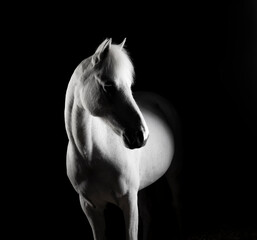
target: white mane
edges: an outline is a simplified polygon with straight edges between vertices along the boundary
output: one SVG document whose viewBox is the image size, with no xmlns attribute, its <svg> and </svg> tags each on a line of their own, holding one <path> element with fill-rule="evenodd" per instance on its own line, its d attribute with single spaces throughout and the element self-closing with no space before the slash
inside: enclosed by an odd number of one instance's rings
<svg viewBox="0 0 257 240">
<path fill-rule="evenodd" d="M 108 56 L 106 56 L 104 68 L 112 74 L 115 79 L 119 80 L 123 79 L 129 81 L 132 85 L 134 81 L 134 68 L 126 50 L 119 45 L 113 44 L 112 44 L 109 49 Z"/>
</svg>

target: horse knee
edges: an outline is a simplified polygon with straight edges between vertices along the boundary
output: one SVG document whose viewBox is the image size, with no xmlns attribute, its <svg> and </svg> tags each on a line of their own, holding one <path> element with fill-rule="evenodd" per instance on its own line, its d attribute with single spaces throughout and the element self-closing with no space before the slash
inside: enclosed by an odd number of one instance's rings
<svg viewBox="0 0 257 240">
<path fill-rule="evenodd" d="M 94 204 L 88 199 L 79 194 L 80 206 L 81 204 L 82 209 L 85 213 L 86 215 L 86 209 L 90 207 L 91 208 L 96 208 Z"/>
<path fill-rule="evenodd" d="M 101 240 L 105 239 L 105 224 L 104 211 L 104 207 L 97 207 L 88 201 L 82 196 L 80 194 L 80 198 L 79 196 L 81 206 L 85 214 L 92 229 L 93 237 L 94 235 L 94 240 Z"/>
</svg>

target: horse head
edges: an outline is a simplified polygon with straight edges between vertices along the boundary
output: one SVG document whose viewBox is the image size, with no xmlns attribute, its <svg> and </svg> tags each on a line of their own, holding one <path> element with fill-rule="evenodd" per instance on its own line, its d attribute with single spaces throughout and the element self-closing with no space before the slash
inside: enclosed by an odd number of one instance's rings
<svg viewBox="0 0 257 240">
<path fill-rule="evenodd" d="M 85 70 L 81 79 L 82 87 L 80 93 L 81 102 L 83 107 L 90 112 L 90 114 L 96 117 L 99 117 L 109 125 L 115 133 L 121 136 L 126 147 L 131 149 L 143 147 L 148 139 L 149 133 L 148 128 L 141 112 L 133 97 L 131 87 L 133 83 L 134 73 L 133 65 L 124 47 L 125 39 L 120 45 L 112 44 L 112 39 L 105 39 L 99 46 L 95 52 L 90 58 L 90 64 Z"/>
</svg>

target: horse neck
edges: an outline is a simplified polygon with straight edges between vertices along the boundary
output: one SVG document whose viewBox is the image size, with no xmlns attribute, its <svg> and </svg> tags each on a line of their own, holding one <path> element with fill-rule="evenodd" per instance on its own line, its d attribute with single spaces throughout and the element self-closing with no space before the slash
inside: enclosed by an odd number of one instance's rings
<svg viewBox="0 0 257 240">
<path fill-rule="evenodd" d="M 92 116 L 87 109 L 82 108 L 81 100 L 79 96 L 79 89 L 77 84 L 76 79 L 72 78 L 67 89 L 66 95 L 65 108 L 65 125 L 69 140 L 75 145 L 79 152 L 84 156 L 89 154 L 91 147 L 92 149 L 91 142 L 92 144 L 91 138 L 91 134 Z"/>
</svg>

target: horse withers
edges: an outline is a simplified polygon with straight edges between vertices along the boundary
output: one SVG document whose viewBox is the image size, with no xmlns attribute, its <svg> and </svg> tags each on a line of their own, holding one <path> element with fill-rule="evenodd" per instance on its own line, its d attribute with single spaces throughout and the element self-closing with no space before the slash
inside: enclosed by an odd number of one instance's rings
<svg viewBox="0 0 257 240">
<path fill-rule="evenodd" d="M 124 215 L 127 240 L 136 240 L 138 236 L 138 192 L 153 183 L 165 174 L 173 191 L 177 191 L 175 183 L 176 176 L 176 157 L 179 147 L 177 127 L 177 117 L 173 109 L 166 100 L 156 94 L 144 92 L 132 93 L 131 87 L 134 82 L 134 70 L 133 65 L 124 47 L 125 40 L 120 44 L 112 44 L 111 39 L 106 39 L 99 46 L 94 54 L 80 63 L 75 70 L 68 85 L 65 102 L 65 125 L 69 141 L 67 149 L 67 174 L 74 188 L 79 195 L 80 203 L 85 214 L 91 226 L 95 240 L 105 239 L 105 227 L 104 210 L 107 203 L 112 203 L 120 207 Z"/>
</svg>

